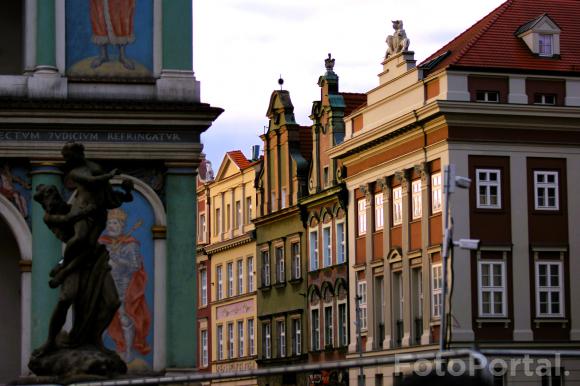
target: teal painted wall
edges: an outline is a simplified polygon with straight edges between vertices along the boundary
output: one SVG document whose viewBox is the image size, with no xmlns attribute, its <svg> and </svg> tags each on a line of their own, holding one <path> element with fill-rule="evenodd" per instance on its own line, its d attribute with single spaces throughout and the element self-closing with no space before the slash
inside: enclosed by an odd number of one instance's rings
<svg viewBox="0 0 580 386">
<path fill-rule="evenodd" d="M 163 32 L 162 37 L 163 43 L 162 68 L 176 70 L 192 70 L 192 0 L 163 0 L 162 17 Z"/>
</svg>

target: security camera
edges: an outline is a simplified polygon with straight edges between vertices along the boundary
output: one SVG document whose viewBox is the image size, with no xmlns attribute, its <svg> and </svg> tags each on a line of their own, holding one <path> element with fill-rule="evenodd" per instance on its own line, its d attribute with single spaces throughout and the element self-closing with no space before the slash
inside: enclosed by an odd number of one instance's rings
<svg viewBox="0 0 580 386">
<path fill-rule="evenodd" d="M 455 182 L 457 186 L 461 188 L 467 189 L 469 188 L 471 183 L 471 179 L 466 177 L 460 176 L 456 176 L 455 178 Z"/>
<path fill-rule="evenodd" d="M 478 239 L 460 239 L 459 241 L 455 242 L 454 243 L 455 246 L 458 246 L 463 249 L 473 250 L 477 250 L 479 248 L 480 240 Z"/>
</svg>

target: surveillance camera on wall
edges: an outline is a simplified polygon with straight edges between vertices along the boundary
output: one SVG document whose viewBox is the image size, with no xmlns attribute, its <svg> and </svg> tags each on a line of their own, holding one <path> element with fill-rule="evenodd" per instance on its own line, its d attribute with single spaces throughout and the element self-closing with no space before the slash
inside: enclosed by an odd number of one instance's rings
<svg viewBox="0 0 580 386">
<path fill-rule="evenodd" d="M 454 245 L 458 246 L 463 249 L 473 250 L 477 250 L 479 248 L 480 240 L 478 239 L 460 239 L 459 241 L 455 242 L 454 241 Z"/>
<path fill-rule="evenodd" d="M 457 186 L 461 188 L 467 189 L 469 188 L 471 183 L 471 179 L 466 177 L 460 176 L 456 176 L 455 178 L 455 182 Z"/>
</svg>

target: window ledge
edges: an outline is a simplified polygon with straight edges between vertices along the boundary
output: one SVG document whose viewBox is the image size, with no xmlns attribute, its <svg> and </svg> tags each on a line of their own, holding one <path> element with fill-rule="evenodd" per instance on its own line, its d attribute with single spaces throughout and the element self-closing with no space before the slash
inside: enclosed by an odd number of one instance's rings
<svg viewBox="0 0 580 386">
<path fill-rule="evenodd" d="M 297 278 L 294 278 L 289 280 L 288 282 L 291 284 L 298 284 L 302 282 L 303 280 L 303 278 L 301 277 Z"/>
<path fill-rule="evenodd" d="M 504 327 L 507 328 L 511 322 L 511 319 L 507 318 L 496 318 L 491 317 L 487 318 L 480 318 L 476 319 L 477 326 L 478 328 L 482 328 L 482 324 L 504 324 Z"/>
<path fill-rule="evenodd" d="M 270 291 L 272 287 L 271 285 L 267 285 L 269 286 L 264 286 L 260 287 L 260 290 L 263 291 Z"/>
<path fill-rule="evenodd" d="M 543 317 L 541 318 L 537 318 L 533 320 L 533 322 L 535 326 L 535 328 L 539 328 L 541 324 L 561 324 L 562 328 L 565 328 L 566 326 L 569 322 L 569 320 L 564 318 L 558 317 L 553 318 L 547 317 Z"/>
<path fill-rule="evenodd" d="M 283 282 L 279 282 L 275 284 L 274 285 L 275 288 L 284 288 L 286 286 L 286 282 L 285 281 Z"/>
</svg>

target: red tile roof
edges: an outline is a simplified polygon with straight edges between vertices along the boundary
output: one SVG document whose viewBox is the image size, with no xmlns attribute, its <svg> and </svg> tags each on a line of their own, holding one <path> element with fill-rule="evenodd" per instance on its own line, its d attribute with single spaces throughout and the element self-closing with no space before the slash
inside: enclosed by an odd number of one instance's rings
<svg viewBox="0 0 580 386">
<path fill-rule="evenodd" d="M 341 92 L 340 95 L 342 95 L 344 99 L 346 107 L 345 108 L 344 115 L 347 116 L 367 103 L 367 95 L 359 93 L 351 93 Z"/>
<path fill-rule="evenodd" d="M 227 154 L 232 161 L 237 165 L 240 170 L 243 170 L 248 167 L 251 166 L 251 163 L 244 155 L 241 150 L 233 150 L 235 151 L 231 151 L 227 152 Z"/>
<path fill-rule="evenodd" d="M 477 68 L 491 68 L 501 70 L 507 70 L 512 69 L 545 72 L 580 72 L 580 0 L 508 0 L 436 52 L 419 65 L 423 66 L 448 52 L 447 56 L 443 56 L 429 71 L 436 71 L 447 67 L 458 68 L 464 67 Z M 548 58 L 540 57 L 532 53 L 524 41 L 515 35 L 516 31 L 524 25 L 536 19 L 545 13 L 561 28 L 560 39 L 560 58 Z"/>
</svg>

